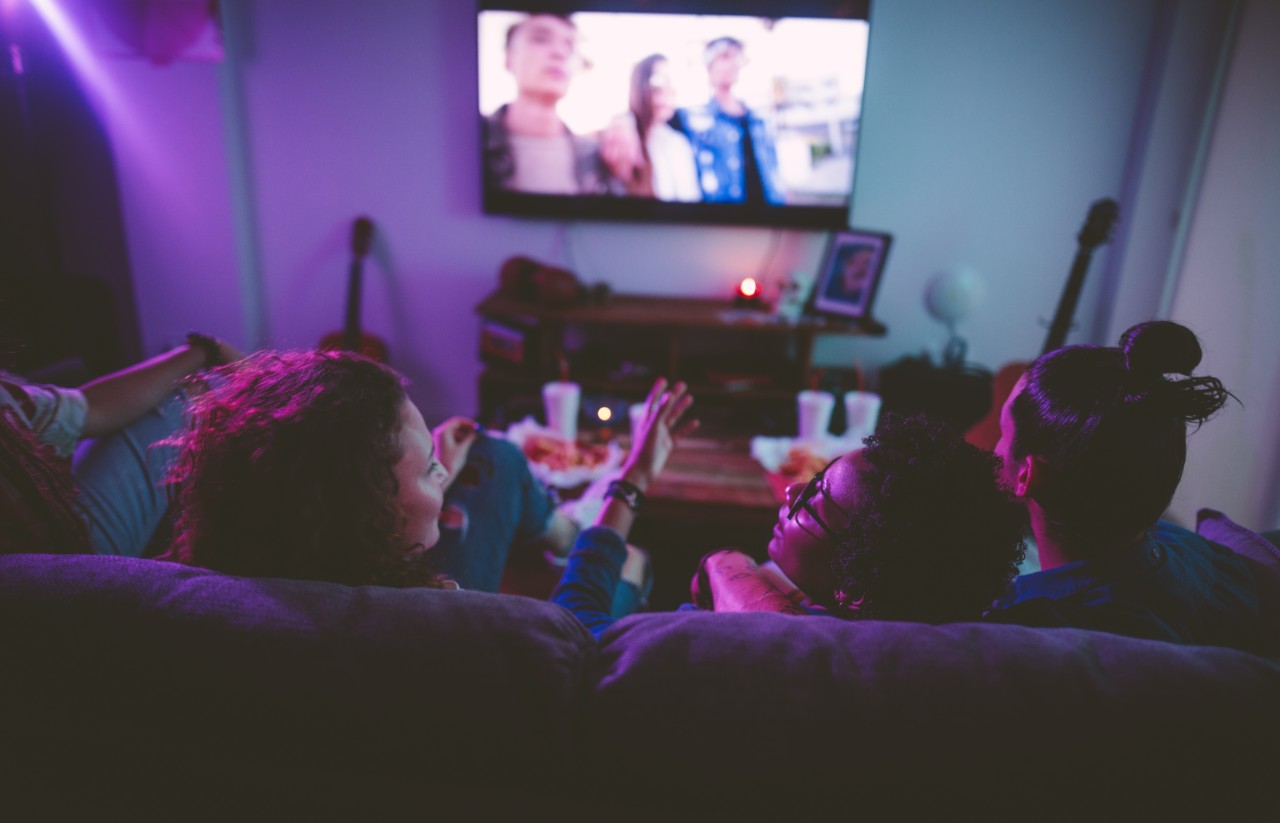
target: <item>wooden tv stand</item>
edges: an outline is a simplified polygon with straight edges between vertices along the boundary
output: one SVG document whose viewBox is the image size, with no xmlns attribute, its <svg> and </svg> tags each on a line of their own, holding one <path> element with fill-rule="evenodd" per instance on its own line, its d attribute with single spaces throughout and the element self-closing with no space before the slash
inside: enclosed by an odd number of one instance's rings
<svg viewBox="0 0 1280 823">
<path fill-rule="evenodd" d="M 811 384 L 816 374 L 812 361 L 814 342 L 820 335 L 884 335 L 887 329 L 876 320 L 850 321 L 811 317 L 789 322 L 766 312 L 735 308 L 730 300 L 619 294 L 600 304 L 551 309 L 494 292 L 475 308 L 481 318 L 480 355 L 485 367 L 479 382 L 479 415 L 486 424 L 504 426 L 528 414 L 541 415 L 540 385 L 558 378 L 560 352 L 568 361 L 571 379 L 582 385 L 585 415 L 605 404 L 622 407 L 621 431 L 626 429 L 625 403 L 642 401 L 657 375 L 688 382 L 707 433 L 763 434 L 794 426 L 794 392 Z"/>
</svg>

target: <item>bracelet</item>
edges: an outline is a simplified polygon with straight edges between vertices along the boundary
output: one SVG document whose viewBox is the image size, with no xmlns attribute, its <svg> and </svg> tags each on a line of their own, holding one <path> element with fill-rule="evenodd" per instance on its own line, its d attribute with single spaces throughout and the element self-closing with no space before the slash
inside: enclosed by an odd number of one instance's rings
<svg viewBox="0 0 1280 823">
<path fill-rule="evenodd" d="M 188 345 L 203 352 L 205 360 L 204 367 L 211 368 L 223 365 L 219 343 L 215 337 L 196 331 L 189 331 L 186 336 L 186 341 Z"/>
<path fill-rule="evenodd" d="M 645 494 L 635 485 L 623 479 L 619 479 L 610 482 L 604 494 L 605 498 L 615 498 L 622 501 L 634 512 L 638 512 Z"/>
</svg>

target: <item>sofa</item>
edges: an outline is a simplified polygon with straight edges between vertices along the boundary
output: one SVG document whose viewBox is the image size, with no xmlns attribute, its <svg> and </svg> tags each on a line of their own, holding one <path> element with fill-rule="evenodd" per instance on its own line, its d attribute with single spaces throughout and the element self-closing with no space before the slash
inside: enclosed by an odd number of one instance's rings
<svg viewBox="0 0 1280 823">
<path fill-rule="evenodd" d="M 930 625 L 686 612 L 635 615 L 614 626 L 598 643 L 561 607 L 525 597 L 238 578 L 163 562 L 114 557 L 15 555 L 0 558 L 0 802 L 95 817 L 127 807 L 168 819 L 338 816 L 376 819 L 415 810 L 442 819 L 746 819 L 875 813 L 899 818 L 984 816 L 1027 819 L 1212 814 L 1214 819 L 1274 818 L 1280 807 L 1280 661 L 1229 649 L 1180 646 L 1083 631 L 980 624 Z"/>
</svg>

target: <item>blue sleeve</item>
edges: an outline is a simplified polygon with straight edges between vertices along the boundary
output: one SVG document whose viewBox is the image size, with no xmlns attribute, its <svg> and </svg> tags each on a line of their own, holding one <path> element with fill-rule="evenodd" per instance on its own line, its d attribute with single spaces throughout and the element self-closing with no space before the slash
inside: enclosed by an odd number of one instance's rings
<svg viewBox="0 0 1280 823">
<path fill-rule="evenodd" d="M 568 609 L 597 639 L 614 621 L 611 608 L 626 555 L 626 541 L 616 532 L 606 527 L 594 526 L 581 532 L 575 542 L 562 577 L 550 600 Z"/>
</svg>

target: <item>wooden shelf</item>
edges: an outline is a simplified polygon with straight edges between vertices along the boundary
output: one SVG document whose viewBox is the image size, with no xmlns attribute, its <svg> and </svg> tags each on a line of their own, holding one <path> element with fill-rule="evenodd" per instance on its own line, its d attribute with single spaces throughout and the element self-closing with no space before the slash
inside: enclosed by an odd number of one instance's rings
<svg viewBox="0 0 1280 823">
<path fill-rule="evenodd" d="M 494 292 L 477 306 L 476 313 L 491 318 L 522 318 L 531 323 L 550 321 L 565 324 L 620 326 L 642 326 L 652 328 L 701 328 L 744 331 L 768 334 L 826 334 L 882 336 L 888 331 L 883 324 L 873 319 L 842 321 L 828 318 L 804 317 L 796 321 L 789 321 L 767 312 L 735 308 L 732 301 L 707 298 L 688 298 L 617 294 L 606 303 L 551 309 Z"/>
<path fill-rule="evenodd" d="M 734 388 L 703 381 L 688 381 L 690 392 L 699 398 L 738 398 L 747 400 L 791 399 L 798 389 L 794 386 L 789 387 L 772 385 L 766 387 Z M 578 378 L 574 381 L 580 384 L 584 393 L 642 399 L 653 385 L 651 380 L 612 381 L 607 379 Z M 542 376 L 516 373 L 490 368 L 483 371 L 480 380 L 492 386 L 496 384 L 503 385 L 509 390 L 536 394 L 545 380 Z"/>
<path fill-rule="evenodd" d="M 735 308 L 731 300 L 616 294 L 606 303 L 560 308 L 542 306 L 494 292 L 475 308 L 483 319 L 481 354 L 487 365 L 479 380 L 479 417 L 489 425 L 540 408 L 540 384 L 559 376 L 559 353 L 565 350 L 573 377 L 586 394 L 635 402 L 644 398 L 657 375 L 687 382 L 708 422 L 718 420 L 726 427 L 755 428 L 755 433 L 794 425 L 794 392 L 811 384 L 817 376 L 812 365 L 813 344 L 820 335 L 881 336 L 888 330 L 876 320 L 846 321 L 815 316 L 788 321 L 764 312 Z"/>
</svg>

